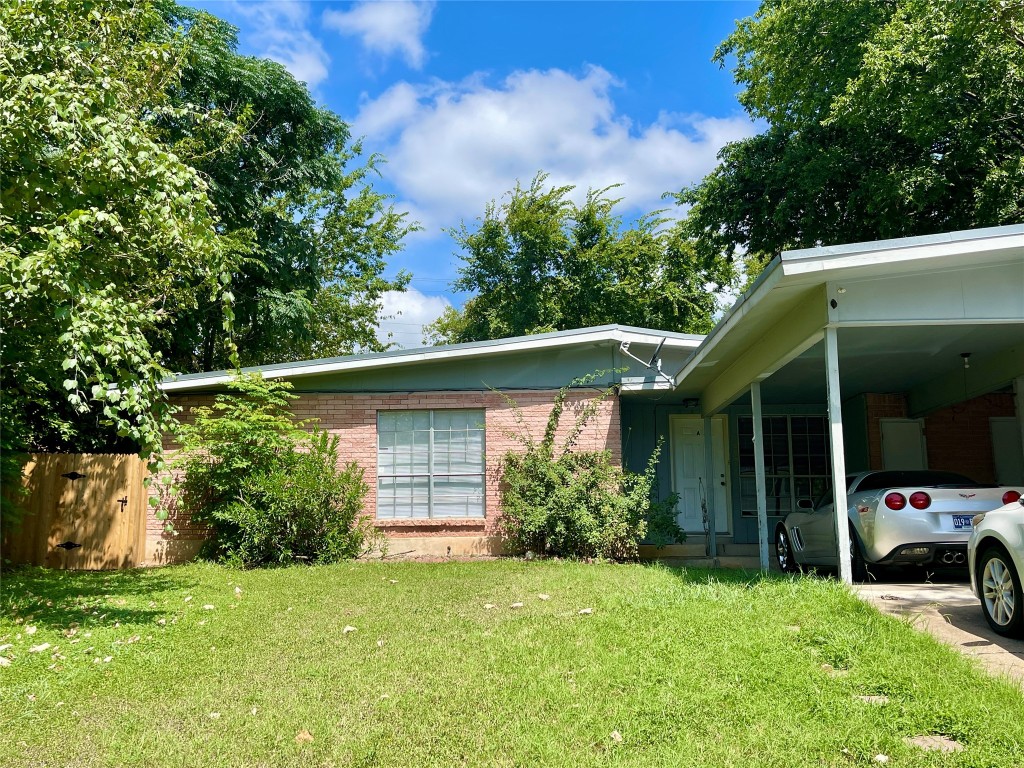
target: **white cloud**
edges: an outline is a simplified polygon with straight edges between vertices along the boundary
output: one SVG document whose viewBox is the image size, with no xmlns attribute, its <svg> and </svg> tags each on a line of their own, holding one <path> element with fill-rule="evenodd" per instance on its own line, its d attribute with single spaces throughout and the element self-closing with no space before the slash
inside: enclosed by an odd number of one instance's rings
<svg viewBox="0 0 1024 768">
<path fill-rule="evenodd" d="M 326 10 L 322 22 L 324 27 L 331 28 L 343 34 L 359 37 L 367 50 L 386 56 L 401 54 L 409 66 L 420 70 L 428 56 L 422 40 L 429 26 L 434 8 L 434 2 L 415 2 L 407 0 L 396 0 L 385 2 L 378 0 L 365 0 L 355 4 L 350 11 Z"/>
<path fill-rule="evenodd" d="M 429 296 L 411 287 L 405 292 L 393 291 L 385 292 L 382 297 L 382 307 L 377 336 L 382 343 L 394 342 L 401 347 L 409 348 L 422 346 L 422 327 L 437 319 L 450 303 L 444 296 Z"/>
<path fill-rule="evenodd" d="M 279 62 L 297 79 L 304 82 L 313 89 L 327 78 L 330 59 L 322 44 L 308 29 L 310 15 L 308 3 L 285 0 L 272 0 L 267 2 L 253 3 L 234 2 L 233 8 L 249 22 L 246 26 L 248 41 L 263 56 Z"/>
<path fill-rule="evenodd" d="M 526 184 L 539 169 L 550 173 L 550 183 L 575 185 L 580 199 L 588 189 L 622 183 L 615 196 L 624 197 L 623 210 L 648 211 L 671 205 L 660 196 L 698 181 L 716 165 L 716 154 L 724 143 L 755 134 L 756 126 L 743 116 L 721 118 L 664 113 L 650 125 L 639 125 L 618 111 L 611 95 L 619 84 L 607 70 L 592 66 L 579 77 L 559 69 L 517 71 L 493 88 L 479 73 L 458 83 L 437 81 L 424 84 L 396 83 L 375 99 L 364 97 L 354 124 L 354 135 L 365 135 L 368 148 L 383 152 L 389 161 L 387 176 L 395 184 L 401 205 L 414 208 L 430 231 L 482 215 L 486 202 L 501 196 L 519 180 Z"/>
</svg>

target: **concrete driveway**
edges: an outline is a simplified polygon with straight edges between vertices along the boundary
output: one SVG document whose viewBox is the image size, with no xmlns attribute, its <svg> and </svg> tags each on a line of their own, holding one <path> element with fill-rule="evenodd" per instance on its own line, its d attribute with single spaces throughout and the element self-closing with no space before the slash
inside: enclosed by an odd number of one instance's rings
<svg viewBox="0 0 1024 768">
<path fill-rule="evenodd" d="M 992 632 L 985 620 L 978 600 L 971 591 L 968 574 L 964 571 L 930 573 L 914 569 L 888 572 L 868 584 L 855 585 L 854 590 L 863 599 L 874 605 L 884 613 L 909 618 L 914 626 L 929 632 L 943 642 L 978 660 L 986 668 L 997 675 L 1004 675 L 1024 688 L 1024 641 L 1008 639 Z"/>
</svg>

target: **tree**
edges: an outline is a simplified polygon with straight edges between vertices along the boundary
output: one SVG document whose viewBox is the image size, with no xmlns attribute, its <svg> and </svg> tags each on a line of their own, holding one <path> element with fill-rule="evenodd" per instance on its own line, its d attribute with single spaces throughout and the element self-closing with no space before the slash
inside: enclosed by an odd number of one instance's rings
<svg viewBox="0 0 1024 768">
<path fill-rule="evenodd" d="M 472 231 L 465 223 L 449 232 L 463 251 L 460 277 L 453 285 L 455 290 L 475 292 L 460 311 L 450 310 L 425 330 L 433 343 L 455 343 L 614 323 L 699 333 L 710 330 L 716 303 L 714 290 L 727 284 L 733 275 L 730 265 L 716 255 L 700 258 L 678 228 L 656 214 L 645 216 L 626 228 L 614 209 L 620 201 L 608 196 L 612 188 L 589 192 L 581 206 L 570 200 L 571 186 L 544 188 L 547 176 L 541 173 L 525 188 L 517 184 L 502 204 L 491 201 L 478 227 Z"/>
<path fill-rule="evenodd" d="M 0 5 L 0 247 L 2 434 L 4 481 L 10 481 L 20 470 L 16 452 L 37 445 L 44 436 L 70 440 L 89 422 L 109 424 L 148 456 L 160 452 L 161 434 L 171 422 L 171 409 L 157 386 L 168 372 L 149 339 L 173 325 L 178 314 L 205 302 L 215 306 L 222 327 L 230 327 L 231 249 L 220 235 L 204 179 L 160 142 L 155 122 L 171 108 L 161 96 L 179 75 L 171 46 L 156 41 L 164 22 L 147 4 L 126 0 L 96 3 L 79 0 L 53 0 L 47 3 L 9 2 Z"/>
<path fill-rule="evenodd" d="M 384 291 L 404 290 L 409 276 L 384 277 L 387 257 L 401 249 L 404 236 L 413 229 L 371 185 L 381 161 L 376 155 L 353 168 L 362 150 L 359 143 L 350 144 L 349 128 L 336 114 L 317 106 L 307 88 L 277 62 L 237 54 L 236 29 L 209 14 L 161 0 L 160 6 L 168 23 L 164 33 L 181 60 L 181 75 L 169 90 L 170 101 L 184 110 L 168 115 L 160 123 L 166 141 L 209 181 L 210 196 L 220 216 L 220 228 L 242 246 L 243 257 L 235 277 L 235 338 L 241 365 L 252 365 L 350 353 L 357 348 L 381 350 L 375 330 Z M 156 340 L 173 369 L 191 373 L 230 365 L 216 305 L 205 301 L 185 316 L 173 332 Z"/>
<path fill-rule="evenodd" d="M 750 254 L 753 270 L 785 248 L 905 236 L 1017 222 L 1024 219 L 1024 6 L 1018 2 L 956 2 L 937 0 L 764 0 L 754 17 L 742 21 L 714 54 L 720 65 L 736 56 L 735 80 L 745 86 L 739 100 L 752 117 L 768 122 L 765 133 L 724 147 L 718 167 L 700 183 L 679 193 L 677 202 L 691 207 L 686 226 L 700 253 Z"/>
</svg>

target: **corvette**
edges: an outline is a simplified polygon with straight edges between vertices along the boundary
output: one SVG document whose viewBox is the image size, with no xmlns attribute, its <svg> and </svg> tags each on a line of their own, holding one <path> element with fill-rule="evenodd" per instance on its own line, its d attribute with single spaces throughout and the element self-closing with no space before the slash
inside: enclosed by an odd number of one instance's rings
<svg viewBox="0 0 1024 768">
<path fill-rule="evenodd" d="M 866 579 L 868 565 L 966 565 L 968 540 L 971 534 L 973 517 L 1021 498 L 1022 489 L 978 484 L 957 473 L 927 470 L 883 471 L 862 472 L 847 478 L 847 514 L 851 537 L 851 553 L 854 580 Z M 793 571 L 805 566 L 837 567 L 838 553 L 835 506 L 830 491 L 815 504 L 803 499 L 798 503 L 799 511 L 791 513 L 775 528 L 776 562 L 783 571 Z"/>
</svg>

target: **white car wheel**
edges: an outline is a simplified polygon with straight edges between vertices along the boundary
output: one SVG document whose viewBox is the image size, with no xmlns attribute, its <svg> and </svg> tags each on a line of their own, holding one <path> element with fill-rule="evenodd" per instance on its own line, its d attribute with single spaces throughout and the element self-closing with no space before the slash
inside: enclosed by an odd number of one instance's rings
<svg viewBox="0 0 1024 768">
<path fill-rule="evenodd" d="M 982 607 L 987 621 L 997 633 L 1010 636 L 1020 636 L 1024 631 L 1024 595 L 1022 595 L 1019 576 L 1015 573 L 1011 559 L 1000 549 L 992 548 L 985 552 L 979 565 Z"/>
</svg>

